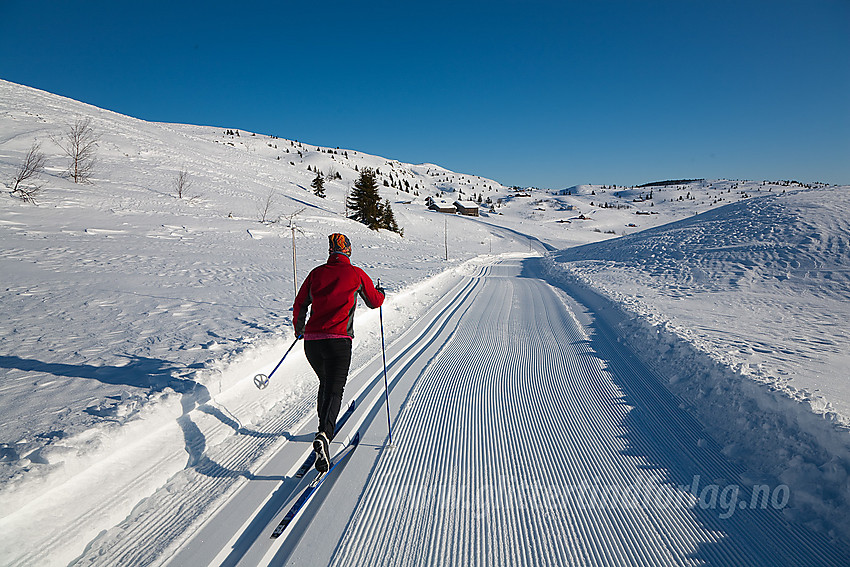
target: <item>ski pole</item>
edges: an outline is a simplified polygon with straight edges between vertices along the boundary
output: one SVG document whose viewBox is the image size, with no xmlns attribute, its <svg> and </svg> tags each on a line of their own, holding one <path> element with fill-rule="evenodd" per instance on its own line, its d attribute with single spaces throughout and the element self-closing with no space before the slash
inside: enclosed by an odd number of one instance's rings
<svg viewBox="0 0 850 567">
<path fill-rule="evenodd" d="M 388 392 L 388 384 L 386 362 L 385 340 L 384 335 L 384 330 L 382 312 L 382 305 L 379 308 L 379 315 L 381 334 L 383 365 L 383 369 L 385 388 L 385 397 L 387 413 L 388 433 L 389 447 L 393 447 L 392 440 L 392 432 L 390 416 L 390 410 Z M 380 279 L 377 284 L 380 288 Z"/>
<path fill-rule="evenodd" d="M 288 349 L 281 359 L 268 376 L 262 373 L 255 375 L 254 382 L 258 389 L 263 389 L 268 386 L 271 377 L 275 372 L 281 365 L 298 340 L 302 338 L 302 335 L 299 335 Z"/>
</svg>

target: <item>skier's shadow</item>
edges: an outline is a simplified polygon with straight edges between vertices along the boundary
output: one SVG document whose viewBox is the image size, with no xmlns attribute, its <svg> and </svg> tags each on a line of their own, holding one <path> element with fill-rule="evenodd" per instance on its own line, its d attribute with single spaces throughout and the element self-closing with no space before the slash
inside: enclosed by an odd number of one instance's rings
<svg viewBox="0 0 850 567">
<path fill-rule="evenodd" d="M 249 471 L 232 470 L 215 463 L 206 456 L 206 437 L 191 417 L 191 412 L 196 409 L 216 418 L 239 434 L 263 437 L 269 435 L 244 428 L 241 423 L 224 408 L 214 403 L 208 389 L 197 381 L 175 375 L 180 372 L 197 366 L 180 366 L 165 360 L 136 356 L 124 355 L 130 362 L 125 366 L 97 366 L 86 364 L 50 363 L 32 359 L 2 355 L 0 359 L 0 368 L 51 374 L 57 376 L 95 380 L 105 384 L 145 389 L 152 393 L 160 393 L 170 388 L 181 396 L 182 415 L 176 420 L 183 433 L 188 460 L 187 466 L 206 476 L 219 477 L 251 476 Z"/>
</svg>

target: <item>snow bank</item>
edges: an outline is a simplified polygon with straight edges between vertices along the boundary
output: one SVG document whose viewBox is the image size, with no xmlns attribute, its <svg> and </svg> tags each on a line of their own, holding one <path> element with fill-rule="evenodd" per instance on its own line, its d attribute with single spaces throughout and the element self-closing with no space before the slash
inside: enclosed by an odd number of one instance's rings
<svg viewBox="0 0 850 567">
<path fill-rule="evenodd" d="M 584 300 L 602 308 L 595 310 L 639 356 L 652 364 L 673 393 L 680 397 L 725 447 L 725 452 L 750 468 L 792 487 L 792 504 L 786 512 L 796 519 L 850 539 L 850 484 L 850 404 L 846 352 L 850 352 L 846 323 L 850 318 L 850 248 L 847 244 L 850 197 L 847 188 L 818 188 L 771 195 L 726 206 L 698 216 L 616 240 L 560 251 L 547 256 L 551 276 L 569 285 Z"/>
</svg>

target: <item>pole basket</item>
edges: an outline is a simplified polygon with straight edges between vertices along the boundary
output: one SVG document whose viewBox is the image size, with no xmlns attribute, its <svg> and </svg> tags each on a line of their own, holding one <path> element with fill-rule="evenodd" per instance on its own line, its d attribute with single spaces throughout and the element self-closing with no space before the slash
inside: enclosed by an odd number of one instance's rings
<svg viewBox="0 0 850 567">
<path fill-rule="evenodd" d="M 254 379 L 254 383 L 257 388 L 262 390 L 266 388 L 269 384 L 270 378 L 265 374 L 260 373 L 260 374 L 255 375 Z"/>
</svg>

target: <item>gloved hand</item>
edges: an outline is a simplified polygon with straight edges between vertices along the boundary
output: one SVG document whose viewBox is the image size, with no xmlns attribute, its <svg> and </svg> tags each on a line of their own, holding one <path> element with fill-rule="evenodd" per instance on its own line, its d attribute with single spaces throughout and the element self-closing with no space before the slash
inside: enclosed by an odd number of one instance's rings
<svg viewBox="0 0 850 567">
<path fill-rule="evenodd" d="M 381 285 L 380 280 L 375 287 L 376 291 L 377 291 L 383 295 L 386 296 L 386 294 L 385 290 Z"/>
</svg>

